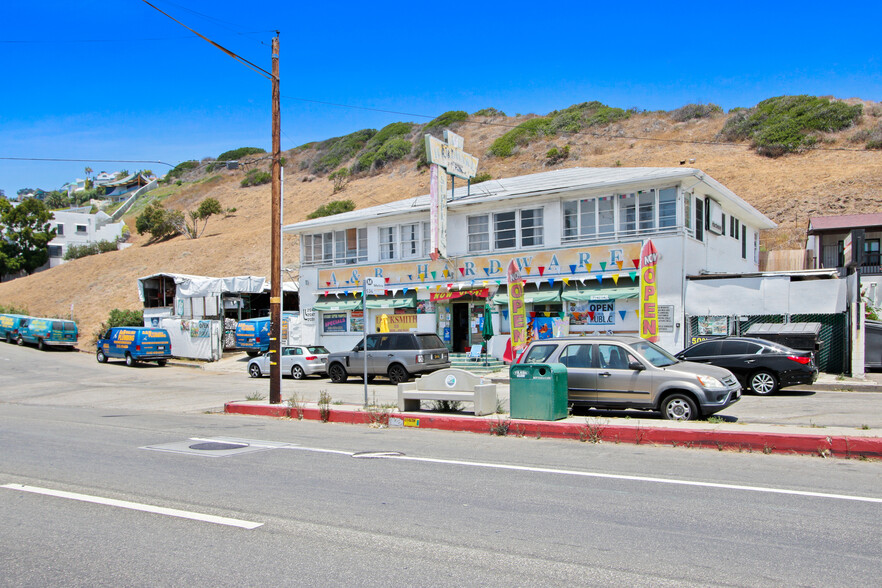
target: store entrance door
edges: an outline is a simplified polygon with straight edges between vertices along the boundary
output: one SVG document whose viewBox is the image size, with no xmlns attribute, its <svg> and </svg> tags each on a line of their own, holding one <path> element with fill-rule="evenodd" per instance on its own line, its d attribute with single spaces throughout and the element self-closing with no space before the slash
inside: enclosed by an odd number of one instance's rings
<svg viewBox="0 0 882 588">
<path fill-rule="evenodd" d="M 452 321 L 451 339 L 453 352 L 463 353 L 469 350 L 470 339 L 469 320 L 469 303 L 455 303 L 451 305 L 452 307 Z"/>
</svg>

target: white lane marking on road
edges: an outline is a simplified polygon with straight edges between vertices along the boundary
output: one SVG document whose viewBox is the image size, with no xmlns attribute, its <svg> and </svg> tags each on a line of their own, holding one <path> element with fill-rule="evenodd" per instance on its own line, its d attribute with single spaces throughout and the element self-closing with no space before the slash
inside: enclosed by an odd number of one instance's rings
<svg viewBox="0 0 882 588">
<path fill-rule="evenodd" d="M 878 498 L 775 488 L 706 482 L 626 475 L 600 473 L 548 468 L 477 462 L 406 456 L 389 456 L 384 459 L 412 461 L 485 468 L 576 476 L 633 481 L 714 488 L 802 496 L 843 500 L 876 503 L 882 503 L 882 498 Z"/>
<path fill-rule="evenodd" d="M 15 490 L 75 500 L 164 515 L 241 528 L 251 530 L 263 525 L 263 523 L 254 522 L 193 512 L 132 502 L 69 492 L 18 484 L 5 484 L 0 487 Z"/>
</svg>

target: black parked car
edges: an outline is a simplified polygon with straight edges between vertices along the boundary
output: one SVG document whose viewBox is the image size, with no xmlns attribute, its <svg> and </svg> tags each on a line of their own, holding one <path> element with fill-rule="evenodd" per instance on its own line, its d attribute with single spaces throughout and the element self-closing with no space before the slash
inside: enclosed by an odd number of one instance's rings
<svg viewBox="0 0 882 588">
<path fill-rule="evenodd" d="M 735 375 L 744 388 L 749 388 L 756 394 L 769 395 L 784 387 L 802 384 L 811 384 L 818 378 L 818 371 L 812 352 L 796 350 L 766 340 L 753 338 L 729 337 L 704 341 L 690 347 L 675 355 L 678 359 L 710 364 L 728 369 Z"/>
</svg>

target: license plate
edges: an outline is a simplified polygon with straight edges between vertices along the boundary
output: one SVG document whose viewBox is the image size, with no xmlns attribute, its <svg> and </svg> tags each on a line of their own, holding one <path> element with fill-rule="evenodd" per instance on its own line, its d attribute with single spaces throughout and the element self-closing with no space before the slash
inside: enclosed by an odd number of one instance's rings
<svg viewBox="0 0 882 588">
<path fill-rule="evenodd" d="M 165 346 L 159 346 L 156 348 L 160 351 L 164 351 L 165 350 Z"/>
</svg>

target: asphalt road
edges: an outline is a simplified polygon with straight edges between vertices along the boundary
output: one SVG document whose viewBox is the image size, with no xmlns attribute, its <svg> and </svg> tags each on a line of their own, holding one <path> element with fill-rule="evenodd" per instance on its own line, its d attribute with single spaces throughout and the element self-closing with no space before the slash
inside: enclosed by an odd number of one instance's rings
<svg viewBox="0 0 882 588">
<path fill-rule="evenodd" d="M 48 352 L 0 344 L 0 567 L 4 585 L 257 585 L 261 584 L 572 585 L 873 585 L 879 581 L 882 495 L 880 463 L 812 458 L 448 433 L 425 430 L 383 429 L 216 414 L 223 402 L 268 392 L 268 379 L 251 380 L 234 364 L 231 372 L 172 367 L 100 365 L 87 354 Z M 819 405 L 840 408 L 827 416 L 879 422 L 879 395 L 835 392 L 767 398 L 748 397 L 729 411 L 751 409 L 776 419 L 818 419 Z M 304 383 L 285 379 L 283 396 L 298 392 L 308 399 L 327 389 L 337 399 L 359 403 L 364 386 L 312 379 Z M 380 383 L 369 387 L 383 402 L 394 397 L 394 386 Z M 234 453 L 189 447 L 228 447 L 233 439 Z M 358 457 L 365 452 L 394 452 L 386 457 Z"/>
<path fill-rule="evenodd" d="M 685 586 L 876 585 L 882 569 L 880 557 L 882 497 L 879 463 L 770 455 L 705 452 L 682 449 L 481 436 L 420 430 L 382 429 L 252 417 L 6 404 L 0 406 L 0 565 L 5 586 L 185 585 L 196 586 L 287 585 L 619 585 Z M 192 445 L 242 438 L 240 454 L 188 449 Z M 251 529 L 203 520 L 208 515 L 260 526 Z M 398 457 L 359 458 L 361 452 L 399 452 Z M 83 496 L 136 503 L 123 505 L 81 501 Z M 176 517 L 130 507 L 176 509 Z M 76 493 L 78 500 L 57 493 Z"/>
<path fill-rule="evenodd" d="M 225 402 L 256 397 L 268 398 L 269 378 L 253 379 L 246 375 L 247 357 L 205 365 L 205 369 L 170 366 L 162 368 L 149 364 L 130 369 L 121 361 L 101 365 L 90 354 L 59 351 L 40 352 L 36 349 L 0 343 L 0 402 L 13 402 L 37 405 L 95 407 L 114 409 L 139 409 L 180 413 L 221 412 Z M 746 395 L 741 400 L 717 415 L 733 422 L 819 427 L 840 427 L 882 429 L 882 392 L 827 392 L 804 389 L 786 389 L 771 398 Z M 360 379 L 352 378 L 345 384 L 333 384 L 328 379 L 315 376 L 301 382 L 283 378 L 282 393 L 283 401 L 298 393 L 305 401 L 316 402 L 321 391 L 329 392 L 335 402 L 362 404 L 364 397 L 364 386 Z M 379 377 L 368 389 L 369 401 L 392 406 L 396 404 L 396 388 Z M 632 411 L 592 411 L 584 414 L 609 418 L 612 422 L 618 417 L 661 419 L 658 414 Z M 508 386 L 500 385 L 497 392 L 505 404 L 508 396 Z"/>
</svg>

